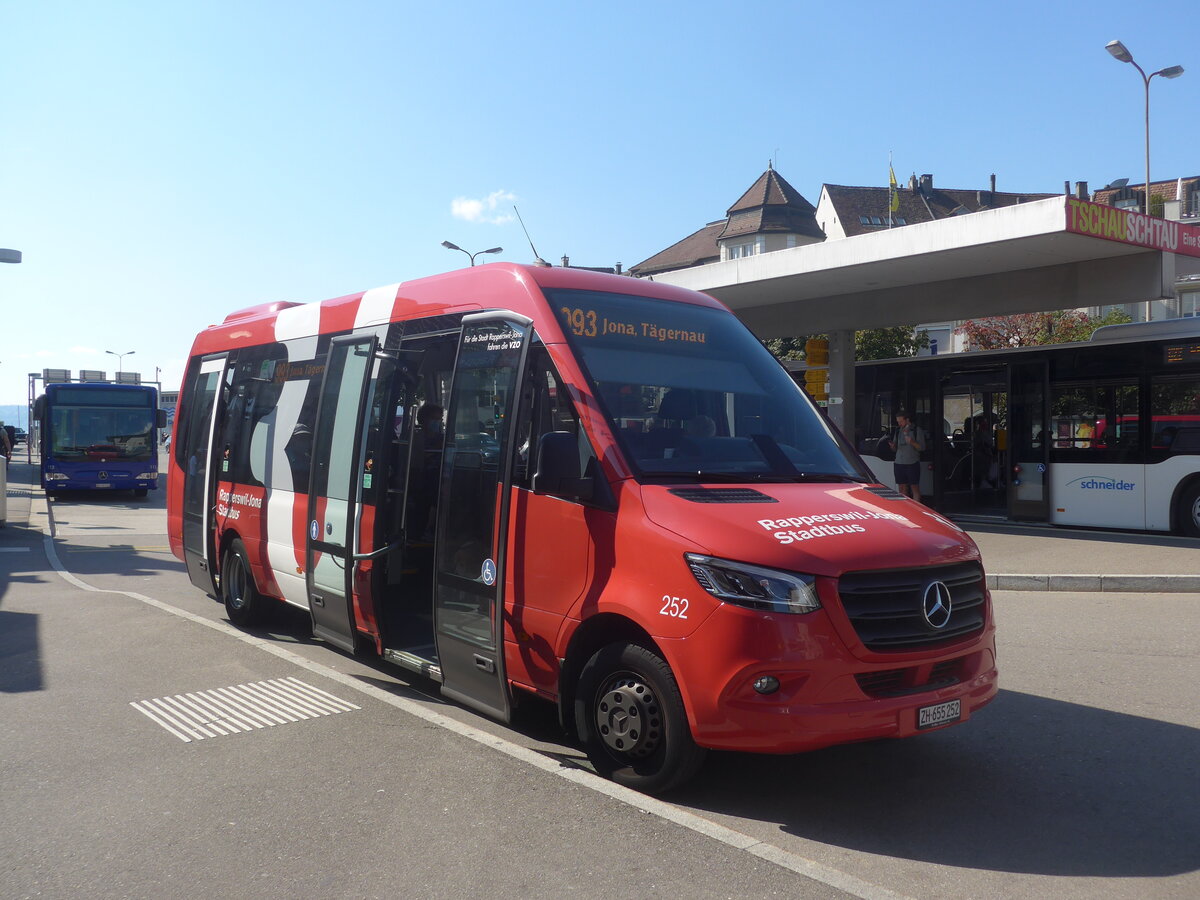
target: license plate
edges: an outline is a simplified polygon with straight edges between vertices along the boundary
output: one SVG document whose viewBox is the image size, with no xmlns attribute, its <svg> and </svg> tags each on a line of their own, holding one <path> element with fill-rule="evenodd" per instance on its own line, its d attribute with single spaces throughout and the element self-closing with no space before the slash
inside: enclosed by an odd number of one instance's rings
<svg viewBox="0 0 1200 900">
<path fill-rule="evenodd" d="M 961 718 L 960 700 L 958 699 L 917 709 L 917 730 L 932 728 L 957 721 Z"/>
</svg>

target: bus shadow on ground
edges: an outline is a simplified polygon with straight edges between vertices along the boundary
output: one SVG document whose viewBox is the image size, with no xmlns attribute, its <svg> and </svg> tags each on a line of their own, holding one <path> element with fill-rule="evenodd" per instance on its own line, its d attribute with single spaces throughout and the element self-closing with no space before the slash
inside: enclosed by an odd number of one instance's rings
<svg viewBox="0 0 1200 900">
<path fill-rule="evenodd" d="M 968 724 L 919 738 L 844 746 L 793 756 L 762 756 L 730 753 L 712 754 L 700 775 L 669 798 L 688 807 L 775 823 L 788 834 L 829 845 L 901 859 L 982 870 L 1056 876 L 1117 878 L 1158 877 L 1194 872 L 1200 862 L 1200 729 L 1003 690 L 997 700 Z"/>
<path fill-rule="evenodd" d="M 378 673 L 378 677 L 353 673 L 351 677 L 396 696 L 445 710 L 462 710 L 468 720 L 479 715 L 460 705 L 442 698 L 438 682 L 397 666 L 372 653 L 360 653 L 352 656 L 355 662 Z M 511 729 L 538 743 L 540 751 L 572 765 L 586 762 L 584 754 L 571 746 L 568 738 L 559 726 L 557 710 L 553 703 L 531 696 L 521 696 L 514 705 L 512 722 L 496 727 Z M 297 607 L 282 605 L 273 609 L 262 625 L 244 630 L 259 638 L 274 642 L 325 646 L 332 652 L 351 655 L 312 635 L 310 614 Z M 474 725 L 495 724 L 493 720 L 480 716 Z"/>
</svg>

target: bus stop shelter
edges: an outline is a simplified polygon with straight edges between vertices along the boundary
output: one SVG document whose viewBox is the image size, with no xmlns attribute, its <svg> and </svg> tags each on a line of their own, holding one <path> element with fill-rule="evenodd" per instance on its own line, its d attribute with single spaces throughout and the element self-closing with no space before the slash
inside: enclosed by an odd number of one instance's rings
<svg viewBox="0 0 1200 900">
<path fill-rule="evenodd" d="M 844 429 L 854 422 L 854 331 L 862 329 L 1172 298 L 1178 278 L 1200 273 L 1200 228 L 1065 195 L 1013 206 L 658 274 L 654 280 L 705 292 L 723 301 L 761 338 L 828 332 L 830 341 L 829 417 Z"/>
</svg>

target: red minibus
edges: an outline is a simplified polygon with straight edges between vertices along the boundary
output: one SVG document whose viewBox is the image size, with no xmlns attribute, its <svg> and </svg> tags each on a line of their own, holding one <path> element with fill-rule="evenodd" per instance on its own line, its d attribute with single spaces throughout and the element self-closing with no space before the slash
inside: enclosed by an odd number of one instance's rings
<svg viewBox="0 0 1200 900">
<path fill-rule="evenodd" d="M 996 695 L 997 683 L 992 605 L 977 547 L 955 524 L 883 486 L 758 340 L 722 304 L 702 294 L 624 276 L 496 263 L 311 304 L 273 303 L 237 312 L 196 337 L 174 425 L 168 490 L 170 540 L 195 586 L 223 600 L 232 623 L 247 627 L 280 600 L 310 612 L 315 635 L 347 651 L 365 648 L 439 683 L 443 694 L 502 721 L 528 695 L 551 700 L 600 773 L 646 792 L 666 791 L 695 773 L 707 748 L 787 754 L 857 740 L 909 736 L 964 721 Z"/>
</svg>

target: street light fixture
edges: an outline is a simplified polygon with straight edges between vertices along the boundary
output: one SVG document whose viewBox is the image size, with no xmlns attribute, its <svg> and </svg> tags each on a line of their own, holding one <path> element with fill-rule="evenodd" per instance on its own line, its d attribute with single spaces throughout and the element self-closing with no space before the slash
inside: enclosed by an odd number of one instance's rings
<svg viewBox="0 0 1200 900">
<path fill-rule="evenodd" d="M 14 264 L 21 263 L 22 259 L 21 251 L 12 249 L 0 249 L 0 262 L 5 263 L 12 263 Z"/>
<path fill-rule="evenodd" d="M 113 351 L 105 350 L 107 354 L 118 356 L 118 376 L 120 376 L 122 369 L 123 357 L 127 355 L 133 355 L 136 351 L 129 351 L 122 353 L 117 353 Z"/>
<path fill-rule="evenodd" d="M 453 243 L 448 241 L 441 241 L 442 246 L 448 249 L 460 251 L 467 255 L 470 260 L 470 265 L 474 266 L 476 257 L 482 254 L 496 254 L 503 251 L 503 247 L 496 247 L 479 251 L 473 254 Z"/>
<path fill-rule="evenodd" d="M 1106 49 L 1117 61 L 1132 64 L 1143 78 L 1145 91 L 1145 148 L 1146 178 L 1144 188 L 1144 199 L 1143 212 L 1148 216 L 1150 209 L 1150 139 L 1149 94 L 1150 80 L 1157 75 L 1170 79 L 1176 78 L 1183 74 L 1184 70 L 1182 66 L 1172 66 L 1147 74 L 1137 63 L 1131 54 L 1121 41 L 1115 40 L 1106 44 Z"/>
</svg>

